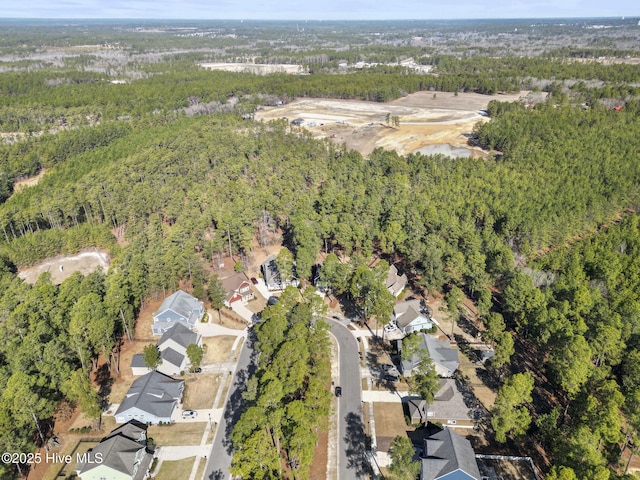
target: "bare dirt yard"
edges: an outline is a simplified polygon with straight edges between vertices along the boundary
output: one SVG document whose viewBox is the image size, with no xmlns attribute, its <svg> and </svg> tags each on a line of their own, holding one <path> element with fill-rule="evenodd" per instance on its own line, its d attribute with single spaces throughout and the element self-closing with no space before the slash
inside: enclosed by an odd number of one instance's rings
<svg viewBox="0 0 640 480">
<path fill-rule="evenodd" d="M 96 249 L 92 249 L 83 251 L 74 256 L 59 256 L 47 259 L 41 263 L 25 268 L 21 268 L 18 272 L 18 276 L 30 284 L 34 284 L 42 273 L 46 272 L 50 272 L 53 284 L 60 284 L 67 278 L 77 271 L 85 275 L 89 274 L 98 268 L 102 268 L 105 272 L 109 267 L 109 259 L 106 252 Z"/>
<path fill-rule="evenodd" d="M 256 120 L 267 121 L 286 117 L 289 121 L 299 118 L 304 120 L 303 127 L 317 138 L 329 138 L 339 144 L 343 143 L 365 155 L 379 147 L 396 151 L 403 156 L 431 145 L 446 145 L 454 149 L 469 149 L 469 156 L 480 157 L 487 155 L 481 148 L 468 146 L 468 137 L 477 121 L 488 121 L 482 112 L 491 100 L 514 101 L 527 96 L 528 92 L 521 92 L 517 94 L 483 95 L 472 93 L 460 93 L 456 95 L 446 92 L 417 92 L 387 103 L 368 102 L 364 101 L 303 98 L 279 107 L 265 107 L 256 113 Z M 400 125 L 395 127 L 387 122 L 387 115 L 399 117 Z"/>
<path fill-rule="evenodd" d="M 229 357 L 233 343 L 237 338 L 233 336 L 217 336 L 215 337 L 208 337 L 203 339 L 203 345 L 206 345 L 206 353 L 202 363 L 206 365 L 212 363 L 223 363 L 229 361 Z"/>
</svg>

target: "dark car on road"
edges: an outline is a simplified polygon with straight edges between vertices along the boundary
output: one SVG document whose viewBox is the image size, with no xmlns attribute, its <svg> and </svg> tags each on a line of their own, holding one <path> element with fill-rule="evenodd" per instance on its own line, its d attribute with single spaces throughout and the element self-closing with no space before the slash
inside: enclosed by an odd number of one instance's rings
<svg viewBox="0 0 640 480">
<path fill-rule="evenodd" d="M 252 283 L 252 284 L 257 285 L 258 283 L 258 282 L 257 278 L 253 277 L 250 278 L 252 279 L 250 279 Z"/>
<path fill-rule="evenodd" d="M 336 397 L 341 397 L 342 395 L 342 387 L 340 386 L 336 386 L 335 389 L 335 393 Z"/>
</svg>

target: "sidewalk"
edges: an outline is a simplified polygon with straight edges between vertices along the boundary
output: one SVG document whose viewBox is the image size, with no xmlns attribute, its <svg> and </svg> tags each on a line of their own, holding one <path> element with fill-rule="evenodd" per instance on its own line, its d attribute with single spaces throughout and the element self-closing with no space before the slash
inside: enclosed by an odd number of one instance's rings
<svg viewBox="0 0 640 480">
<path fill-rule="evenodd" d="M 388 403 L 401 403 L 403 398 L 412 396 L 407 391 L 397 391 L 395 392 L 385 391 L 363 390 L 362 395 L 363 400 L 365 403 L 370 402 L 375 403 L 379 402 Z"/>
</svg>

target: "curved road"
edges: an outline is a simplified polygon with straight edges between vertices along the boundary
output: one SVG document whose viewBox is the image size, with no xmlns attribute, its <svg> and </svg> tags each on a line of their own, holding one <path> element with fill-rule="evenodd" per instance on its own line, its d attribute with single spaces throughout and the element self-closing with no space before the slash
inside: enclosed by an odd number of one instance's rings
<svg viewBox="0 0 640 480">
<path fill-rule="evenodd" d="M 362 385 L 360 373 L 359 343 L 345 325 L 330 319 L 325 319 L 331 328 L 331 332 L 338 342 L 339 348 L 339 384 L 342 388 L 342 395 L 338 400 L 337 414 L 339 418 L 338 429 L 339 440 L 338 471 L 338 480 L 348 480 L 366 477 L 369 470 L 368 449 L 370 442 L 367 437 L 362 415 Z"/>
</svg>

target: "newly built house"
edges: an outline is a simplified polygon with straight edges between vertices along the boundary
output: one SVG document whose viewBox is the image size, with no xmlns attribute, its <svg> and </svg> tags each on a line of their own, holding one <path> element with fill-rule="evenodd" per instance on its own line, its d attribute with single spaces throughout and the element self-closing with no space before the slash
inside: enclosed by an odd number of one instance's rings
<svg viewBox="0 0 640 480">
<path fill-rule="evenodd" d="M 178 323 L 179 323 L 192 331 L 197 321 L 201 320 L 204 314 L 204 304 L 196 298 L 182 290 L 178 290 L 164 300 L 160 307 L 153 316 L 154 320 L 152 327 L 152 331 L 154 335 L 161 335 Z"/>
<path fill-rule="evenodd" d="M 425 458 L 421 458 L 421 465 L 420 480 L 481 480 L 481 477 L 473 448 L 467 439 L 446 428 L 424 440 Z"/>
<path fill-rule="evenodd" d="M 134 381 L 117 410 L 115 414 L 116 423 L 123 423 L 133 420 L 148 424 L 169 423 L 173 412 L 175 408 L 181 400 L 184 387 L 184 381 L 175 379 L 156 371 L 152 371 Z"/>
</svg>

